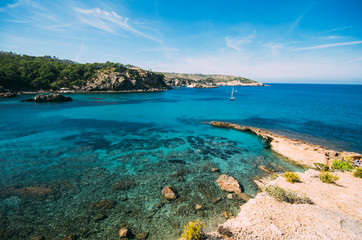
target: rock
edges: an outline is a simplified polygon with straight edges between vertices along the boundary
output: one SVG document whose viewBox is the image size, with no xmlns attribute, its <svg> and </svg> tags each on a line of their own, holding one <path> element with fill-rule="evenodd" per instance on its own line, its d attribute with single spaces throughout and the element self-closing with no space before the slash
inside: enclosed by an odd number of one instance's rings
<svg viewBox="0 0 362 240">
<path fill-rule="evenodd" d="M 20 189 L 18 189 L 14 190 L 14 193 L 20 197 L 39 198 L 43 198 L 48 197 L 48 196 L 53 194 L 54 193 L 52 188 L 50 187 L 34 186 L 32 187 L 27 187 Z"/>
<path fill-rule="evenodd" d="M 67 96 L 64 96 L 60 94 L 56 94 L 52 93 L 54 94 L 41 94 L 37 95 L 33 98 L 25 99 L 27 100 L 22 100 L 21 102 L 57 102 L 63 102 L 72 101 L 73 99 Z"/>
<path fill-rule="evenodd" d="M 211 171 L 214 172 L 219 172 L 221 171 L 217 168 L 212 168 Z"/>
<path fill-rule="evenodd" d="M 77 236 L 75 235 L 70 235 L 66 237 L 61 239 L 62 240 L 76 240 L 77 238 Z"/>
<path fill-rule="evenodd" d="M 136 182 L 133 180 L 127 180 L 123 181 L 120 181 L 116 182 L 112 185 L 112 189 L 115 190 L 127 190 L 131 188 L 132 187 L 136 186 Z"/>
<path fill-rule="evenodd" d="M 147 239 L 148 235 L 148 232 L 141 232 L 143 233 L 139 233 L 134 237 L 138 240 L 143 240 Z"/>
<path fill-rule="evenodd" d="M 221 197 L 216 197 L 218 198 L 214 198 L 210 201 L 213 201 L 211 202 L 215 204 L 221 201 L 222 200 Z"/>
<path fill-rule="evenodd" d="M 101 213 L 97 214 L 93 219 L 95 221 L 99 221 L 104 219 L 108 217 L 107 216 Z"/>
<path fill-rule="evenodd" d="M 225 211 L 221 213 L 223 214 L 222 215 L 227 219 L 229 219 L 232 215 L 232 213 Z"/>
<path fill-rule="evenodd" d="M 218 185 L 222 190 L 230 192 L 241 192 L 241 189 L 239 184 L 237 180 L 230 176 L 223 174 L 224 175 L 220 175 L 218 179 L 216 181 Z"/>
<path fill-rule="evenodd" d="M 273 174 L 274 172 L 274 170 L 265 166 L 261 165 L 257 167 L 259 168 L 258 169 L 262 170 L 263 171 L 268 174 Z"/>
<path fill-rule="evenodd" d="M 233 193 L 232 195 L 231 193 L 227 195 L 227 198 L 231 200 L 233 199 Z"/>
<path fill-rule="evenodd" d="M 195 205 L 195 210 L 199 210 L 202 209 L 202 206 L 198 204 Z"/>
<path fill-rule="evenodd" d="M 162 196 L 165 198 L 169 200 L 173 200 L 177 198 L 176 194 L 175 193 L 169 186 L 166 186 L 162 191 Z"/>
<path fill-rule="evenodd" d="M 124 227 L 125 228 L 121 228 L 118 233 L 119 233 L 119 237 L 122 238 L 127 236 L 128 230 L 128 229 Z"/>
<path fill-rule="evenodd" d="M 246 202 L 250 200 L 251 197 L 244 193 L 235 193 L 231 194 L 231 193 L 227 195 L 227 198 L 231 200 L 233 199 L 236 200 L 241 200 Z"/>
<path fill-rule="evenodd" d="M 0 93 L 0 97 L 5 98 L 10 98 L 18 96 L 17 95 L 17 93 L 13 92 L 3 92 L 5 93 Z"/>
<path fill-rule="evenodd" d="M 45 240 L 45 237 L 41 235 L 39 236 L 35 236 L 30 239 L 32 240 Z"/>
<path fill-rule="evenodd" d="M 160 208 L 165 204 L 163 202 L 160 202 L 154 205 L 156 208 Z"/>
<path fill-rule="evenodd" d="M 116 205 L 116 201 L 112 200 L 99 200 L 101 201 L 91 203 L 90 206 L 90 208 L 97 210 L 103 211 L 114 207 Z"/>
</svg>

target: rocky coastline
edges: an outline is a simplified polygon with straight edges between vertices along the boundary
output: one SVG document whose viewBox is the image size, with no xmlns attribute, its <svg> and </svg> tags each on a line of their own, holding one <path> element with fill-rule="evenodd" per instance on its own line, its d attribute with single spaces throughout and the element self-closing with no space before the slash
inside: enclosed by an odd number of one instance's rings
<svg viewBox="0 0 362 240">
<path fill-rule="evenodd" d="M 278 201 L 264 192 L 259 193 L 245 204 L 241 206 L 241 210 L 237 216 L 229 219 L 224 223 L 218 226 L 217 231 L 207 233 L 207 239 L 291 239 L 359 239 L 362 234 L 362 208 L 361 204 L 362 188 L 362 179 L 352 176 L 351 172 L 340 171 L 335 173 L 339 180 L 334 184 L 323 183 L 318 177 L 320 173 L 312 168 L 303 173 L 297 173 L 300 178 L 299 183 L 290 183 L 280 174 L 275 174 L 254 181 L 262 190 L 269 186 L 275 186 L 307 196 L 313 204 L 294 204 Z M 308 167 L 313 167 L 314 163 L 332 164 L 332 159 L 338 159 L 347 158 L 351 160 L 356 159 L 361 159 L 361 154 L 350 152 L 341 152 L 327 149 L 321 146 L 290 138 L 257 128 L 224 122 L 211 121 L 210 125 L 217 127 L 233 129 L 254 134 L 264 139 L 266 144 L 270 146 L 272 150 L 298 164 Z"/>
</svg>

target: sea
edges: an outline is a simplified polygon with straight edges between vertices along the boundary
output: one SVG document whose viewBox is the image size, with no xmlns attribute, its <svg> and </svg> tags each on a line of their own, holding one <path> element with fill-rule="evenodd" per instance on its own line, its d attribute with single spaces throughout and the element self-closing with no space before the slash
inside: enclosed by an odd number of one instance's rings
<svg viewBox="0 0 362 240">
<path fill-rule="evenodd" d="M 303 168 L 274 153 L 262 139 L 254 135 L 229 129 L 216 128 L 209 125 L 209 121 L 224 121 L 257 127 L 341 151 L 350 151 L 362 153 L 362 85 L 272 84 L 266 87 L 235 87 L 235 101 L 230 101 L 232 86 L 206 89 L 181 88 L 160 92 L 136 93 L 98 93 L 66 94 L 73 98 L 73 102 L 55 103 L 36 103 L 19 101 L 34 96 L 30 94 L 0 100 L 0 239 L 29 239 L 40 235 L 47 239 L 61 239 L 67 237 L 74 239 L 119 239 L 118 232 L 121 227 L 129 228 L 128 239 L 147 235 L 148 239 L 167 240 L 179 238 L 186 223 L 198 219 L 205 223 L 205 231 L 212 231 L 225 220 L 222 212 L 226 211 L 237 215 L 244 200 L 228 199 L 227 194 L 217 186 L 216 180 L 220 174 L 226 174 L 238 180 L 244 193 L 252 197 L 259 192 L 253 180 L 266 175 L 258 166 L 265 166 L 277 172 L 293 171 L 304 172 Z M 171 186 L 178 196 L 176 200 L 164 200 L 161 191 L 166 186 Z M 217 168 L 220 172 L 213 172 L 211 168 Z M 196 203 L 202 208 L 195 210 Z"/>
</svg>

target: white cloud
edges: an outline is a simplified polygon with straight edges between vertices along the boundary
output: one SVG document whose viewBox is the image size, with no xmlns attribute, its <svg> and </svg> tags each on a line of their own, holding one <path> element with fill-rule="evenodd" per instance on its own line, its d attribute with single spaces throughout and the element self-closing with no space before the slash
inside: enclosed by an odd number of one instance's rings
<svg viewBox="0 0 362 240">
<path fill-rule="evenodd" d="M 116 29 L 119 27 L 124 30 L 131 33 L 157 42 L 161 42 L 160 40 L 144 33 L 137 30 L 128 23 L 129 19 L 125 17 L 119 15 L 113 11 L 106 11 L 99 8 L 93 9 L 88 9 L 74 8 L 75 12 L 79 13 L 79 18 L 82 22 L 87 24 L 100 30 L 116 35 L 117 33 Z"/>
<path fill-rule="evenodd" d="M 291 51 L 301 51 L 308 50 L 319 49 L 335 47 L 344 46 L 360 44 L 362 44 L 362 41 L 354 41 L 350 42 L 344 42 L 340 43 L 326 44 L 319 45 L 307 47 L 294 49 Z"/>
<path fill-rule="evenodd" d="M 0 8 L 0 12 L 3 12 L 9 9 L 12 9 L 17 7 L 21 5 L 22 1 L 18 1 L 12 4 L 8 4 L 4 7 Z"/>
<path fill-rule="evenodd" d="M 245 37 L 239 38 L 233 38 L 226 36 L 225 38 L 225 42 L 228 47 L 233 49 L 239 52 L 241 51 L 241 46 L 250 43 L 256 36 L 256 31 L 254 31 L 254 33 Z"/>
</svg>

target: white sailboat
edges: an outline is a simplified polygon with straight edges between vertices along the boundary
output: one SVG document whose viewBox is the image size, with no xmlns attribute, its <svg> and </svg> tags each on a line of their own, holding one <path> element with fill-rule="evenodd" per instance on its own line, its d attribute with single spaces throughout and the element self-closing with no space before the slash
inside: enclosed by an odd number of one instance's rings
<svg viewBox="0 0 362 240">
<path fill-rule="evenodd" d="M 231 96 L 230 100 L 235 100 L 235 97 L 233 96 L 234 90 L 234 86 L 232 89 Z"/>
</svg>

